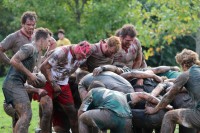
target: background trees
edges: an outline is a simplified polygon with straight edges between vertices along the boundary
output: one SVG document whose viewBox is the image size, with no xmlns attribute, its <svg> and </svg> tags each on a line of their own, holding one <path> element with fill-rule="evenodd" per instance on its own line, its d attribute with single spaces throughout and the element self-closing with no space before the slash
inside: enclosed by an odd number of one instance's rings
<svg viewBox="0 0 200 133">
<path fill-rule="evenodd" d="M 65 29 L 66 35 L 71 41 L 73 44 L 83 40 L 87 40 L 92 43 L 94 43 L 115 33 L 116 30 L 126 23 L 130 23 L 134 24 L 138 32 L 138 37 L 142 44 L 147 62 L 149 66 L 166 65 L 175 65 L 174 57 L 176 53 L 186 47 L 195 50 L 200 53 L 200 30 L 198 30 L 200 25 L 200 0 L 161 0 L 163 1 L 155 0 L 41 0 L 2 0 L 0 3 L 0 15 L 3 17 L 0 20 L 1 27 L 0 28 L 0 41 L 7 35 L 20 27 L 20 17 L 23 12 L 29 10 L 36 11 L 39 18 L 38 21 L 37 27 L 47 27 L 53 31 L 56 39 L 57 37 L 57 30 L 61 28 Z"/>
</svg>

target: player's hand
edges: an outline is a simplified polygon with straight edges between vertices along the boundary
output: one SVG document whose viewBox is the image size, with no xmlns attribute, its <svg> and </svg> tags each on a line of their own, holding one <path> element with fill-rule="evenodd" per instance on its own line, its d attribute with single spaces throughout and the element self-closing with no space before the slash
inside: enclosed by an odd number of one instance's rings
<svg viewBox="0 0 200 133">
<path fill-rule="evenodd" d="M 38 89 L 38 94 L 41 98 L 42 97 L 48 94 L 46 90 L 42 89 Z"/>
<path fill-rule="evenodd" d="M 149 106 L 145 106 L 145 113 L 150 114 L 154 114 L 158 111 L 154 108 Z"/>
<path fill-rule="evenodd" d="M 54 81 L 51 81 L 52 88 L 54 89 L 54 97 L 56 97 L 61 93 L 61 89 L 59 85 Z"/>
<path fill-rule="evenodd" d="M 161 82 L 163 82 L 163 80 L 160 76 L 154 75 L 154 80 L 160 83 Z"/>
<path fill-rule="evenodd" d="M 30 73 L 32 74 L 27 78 L 27 83 L 31 85 L 37 84 L 39 81 L 38 82 L 37 77 L 34 73 Z"/>
<path fill-rule="evenodd" d="M 103 68 L 102 67 L 98 67 L 94 69 L 93 72 L 93 76 L 96 76 L 100 74 L 103 70 Z"/>
<path fill-rule="evenodd" d="M 173 106 L 169 105 L 167 105 L 166 108 L 168 110 L 173 110 Z"/>
</svg>

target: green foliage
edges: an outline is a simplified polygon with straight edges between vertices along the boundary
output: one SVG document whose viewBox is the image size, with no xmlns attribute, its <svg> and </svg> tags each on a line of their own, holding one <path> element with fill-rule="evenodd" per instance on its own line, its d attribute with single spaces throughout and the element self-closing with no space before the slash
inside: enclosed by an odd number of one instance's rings
<svg viewBox="0 0 200 133">
<path fill-rule="evenodd" d="M 182 50 L 183 48 L 187 48 L 191 49 L 195 51 L 195 46 L 196 42 L 187 42 L 187 44 L 182 45 L 179 43 L 173 43 L 177 41 L 177 37 L 179 41 L 184 36 L 192 35 L 191 33 L 196 32 L 198 28 L 200 23 L 199 14 L 200 5 L 199 0 L 190 1 L 182 0 L 184 1 L 170 0 L 165 0 L 161 1 L 153 0 L 148 1 L 143 1 L 143 6 L 145 11 L 143 11 L 144 17 L 144 25 L 140 27 L 139 31 L 140 37 L 142 44 L 146 48 L 144 51 L 146 59 L 148 59 L 147 64 L 155 66 L 162 65 L 176 65 L 174 58 L 177 52 Z M 158 49 L 162 50 L 158 52 L 155 51 Z M 154 56 L 151 59 L 150 56 Z M 176 49 L 179 47 L 180 49 Z"/>
<path fill-rule="evenodd" d="M 0 1 L 0 17 L 1 15 L 0 24 L 0 40 L 1 40 L 8 34 L 12 31 L 16 29 L 11 26 L 10 25 L 14 18 L 14 17 L 11 12 L 12 11 L 10 11 L 5 7 L 3 5 L 2 1 Z"/>
<path fill-rule="evenodd" d="M 151 51 L 152 46 L 154 49 L 162 47 L 166 47 L 178 38 L 186 35 L 190 35 L 196 32 L 199 26 L 200 22 L 199 16 L 200 12 L 200 4 L 199 0 L 194 0 L 190 1 L 186 0 L 164 0 L 160 1 L 156 0 L 58 0 L 60 1 L 50 0 L 4 0 L 0 6 L 0 11 L 5 11 L 7 17 L 6 20 L 0 20 L 0 25 L 3 21 L 5 27 L 10 28 L 9 33 L 15 29 L 19 28 L 20 24 L 20 18 L 21 14 L 25 11 L 30 10 L 36 11 L 39 17 L 37 27 L 47 27 L 53 31 L 56 39 L 57 31 L 60 27 L 61 28 L 65 29 L 67 38 L 69 38 L 72 43 L 77 43 L 83 40 L 87 40 L 92 43 L 96 42 L 102 39 L 106 38 L 115 33 L 116 30 L 126 23 L 130 23 L 134 24 L 138 32 L 138 37 L 145 48 L 148 48 L 144 51 L 146 59 L 147 59 L 154 54 L 154 51 Z M 0 38 L 4 38 L 5 34 L 0 34 Z M 0 14 L 4 14 L 0 12 Z"/>
<path fill-rule="evenodd" d="M 147 60 L 147 64 L 148 64 L 153 67 L 161 65 L 170 65 L 168 66 L 178 65 L 175 60 L 175 57 L 177 53 L 182 51 L 182 49 L 186 48 L 195 51 L 195 43 L 196 45 L 194 38 L 193 38 L 190 36 L 183 36 L 185 37 L 180 37 L 173 41 L 170 45 L 166 45 L 164 46 L 162 45 L 155 47 L 152 48 L 152 51 L 154 51 L 152 55 L 152 57 Z"/>
<path fill-rule="evenodd" d="M 81 21 L 81 24 L 85 33 L 85 36 L 88 41 L 89 39 L 93 42 L 97 42 L 100 39 L 106 38 L 112 34 L 111 32 L 120 27 L 118 23 L 119 23 L 117 17 L 120 18 L 120 15 L 118 15 L 117 9 L 121 8 L 117 5 L 115 4 L 118 2 L 114 2 L 107 0 L 102 3 L 103 2 L 92 2 L 94 1 L 88 2 L 88 6 L 87 6 L 83 15 L 83 21 Z M 102 4 L 101 5 L 101 6 L 98 5 Z M 95 24 L 97 25 L 94 25 Z"/>
<path fill-rule="evenodd" d="M 92 42 L 96 42 L 101 39 L 109 37 L 109 36 L 114 34 L 116 30 L 120 28 L 123 24 L 128 23 L 133 23 L 135 20 L 135 22 L 139 19 L 133 14 L 137 14 L 140 9 L 140 5 L 137 1 L 131 2 L 133 1 L 127 1 L 115 0 L 115 2 L 109 0 L 105 0 L 102 2 L 98 2 L 94 1 L 88 2 L 87 8 L 85 8 L 85 11 L 83 17 L 82 25 L 84 25 L 84 27 L 83 28 L 85 32 L 86 38 L 91 40 Z M 129 12 L 132 11 L 131 13 Z"/>
<path fill-rule="evenodd" d="M 200 8 L 198 0 L 190 1 L 182 0 L 184 1 L 170 0 L 163 0 L 162 2 L 155 0 L 148 0 L 143 6 L 147 8 L 145 12 L 144 10 L 144 15 L 146 19 L 144 24 L 146 25 L 142 28 L 146 28 L 147 31 L 151 31 L 145 35 L 142 36 L 146 37 L 151 37 L 146 39 L 149 40 L 150 44 L 144 43 L 142 44 L 147 47 L 153 45 L 158 44 L 158 43 L 160 39 L 168 44 L 169 44 L 174 40 L 176 39 L 176 36 L 180 36 L 190 34 L 191 32 L 195 32 L 197 31 L 197 27 L 199 27 L 200 21 L 198 17 Z M 161 35 L 165 34 L 161 37 L 163 38 L 160 38 Z M 144 33 L 140 31 L 139 33 Z M 149 39 L 152 38 L 153 40 Z"/>
</svg>

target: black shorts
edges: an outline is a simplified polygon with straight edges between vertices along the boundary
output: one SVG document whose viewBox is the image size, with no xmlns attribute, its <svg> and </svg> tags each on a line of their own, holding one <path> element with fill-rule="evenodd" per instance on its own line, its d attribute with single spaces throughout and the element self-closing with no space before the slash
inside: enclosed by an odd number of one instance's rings
<svg viewBox="0 0 200 133">
<path fill-rule="evenodd" d="M 132 117 L 133 115 L 132 119 L 133 127 L 140 128 L 157 128 L 161 126 L 162 122 L 162 120 L 164 116 L 167 111 L 165 110 L 161 110 L 155 114 L 150 115 L 145 113 L 144 109 L 132 109 L 131 111 L 132 113 Z"/>
<path fill-rule="evenodd" d="M 195 106 L 194 101 L 193 103 L 192 99 L 187 92 L 180 92 L 182 93 L 178 93 L 173 100 L 171 104 L 172 105 L 174 109 L 185 108 L 191 108 Z"/>
</svg>

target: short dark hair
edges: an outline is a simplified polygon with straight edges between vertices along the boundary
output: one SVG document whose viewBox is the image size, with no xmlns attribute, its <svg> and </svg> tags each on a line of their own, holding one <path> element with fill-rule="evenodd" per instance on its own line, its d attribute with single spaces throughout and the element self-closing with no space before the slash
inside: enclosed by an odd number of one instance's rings
<svg viewBox="0 0 200 133">
<path fill-rule="evenodd" d="M 48 38 L 49 32 L 47 29 L 43 28 L 37 28 L 35 34 L 35 39 L 37 42 L 40 38 L 44 38 L 44 39 Z"/>
<path fill-rule="evenodd" d="M 58 32 L 59 33 L 65 34 L 65 33 L 64 29 L 59 29 Z"/>
<path fill-rule="evenodd" d="M 128 35 L 128 36 L 132 37 L 132 38 L 137 36 L 137 32 L 134 26 L 135 25 L 130 24 L 127 24 L 123 25 L 123 26 L 120 31 L 120 36 L 125 37 Z"/>
<path fill-rule="evenodd" d="M 21 23 L 24 24 L 26 23 L 27 19 L 33 20 L 37 21 L 37 17 L 36 12 L 32 11 L 27 11 L 23 13 L 21 17 Z"/>
</svg>

